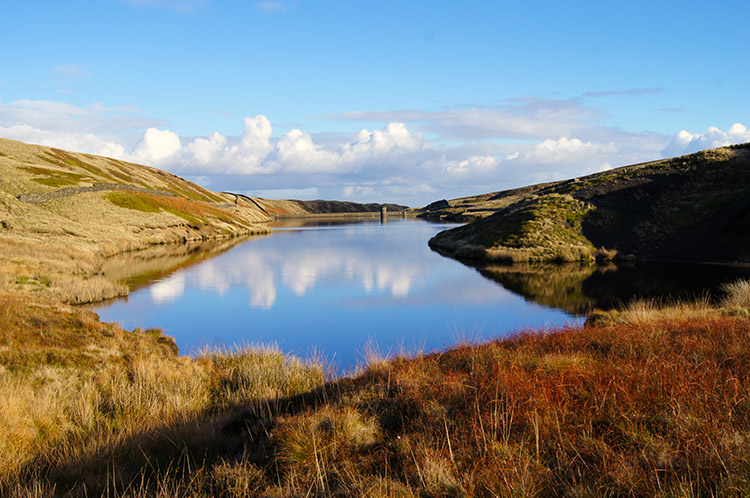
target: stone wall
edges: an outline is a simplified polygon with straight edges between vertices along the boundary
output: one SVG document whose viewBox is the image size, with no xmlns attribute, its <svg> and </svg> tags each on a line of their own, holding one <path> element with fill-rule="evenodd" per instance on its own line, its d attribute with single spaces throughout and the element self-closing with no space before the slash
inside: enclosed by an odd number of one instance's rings
<svg viewBox="0 0 750 498">
<path fill-rule="evenodd" d="M 175 194 L 170 192 L 120 184 L 97 183 L 90 186 L 84 187 L 70 187 L 47 193 L 28 193 L 19 195 L 18 199 L 23 202 L 35 204 L 40 204 L 82 193 L 104 191 L 134 191 L 164 197 L 179 197 Z"/>
</svg>

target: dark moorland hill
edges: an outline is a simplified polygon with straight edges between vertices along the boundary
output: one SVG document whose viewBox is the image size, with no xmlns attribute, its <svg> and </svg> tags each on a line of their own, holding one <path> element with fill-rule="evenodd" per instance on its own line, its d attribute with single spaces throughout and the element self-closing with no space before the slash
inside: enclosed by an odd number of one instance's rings
<svg viewBox="0 0 750 498">
<path fill-rule="evenodd" d="M 606 259 L 616 256 L 654 261 L 658 260 L 750 263 L 750 143 L 708 150 L 676 158 L 623 167 L 583 177 L 450 201 L 435 203 L 422 210 L 422 216 L 430 218 L 465 219 L 480 218 L 473 223 L 440 233 L 429 242 L 434 249 L 458 258 L 507 262 L 591 260 L 596 257 Z"/>
</svg>

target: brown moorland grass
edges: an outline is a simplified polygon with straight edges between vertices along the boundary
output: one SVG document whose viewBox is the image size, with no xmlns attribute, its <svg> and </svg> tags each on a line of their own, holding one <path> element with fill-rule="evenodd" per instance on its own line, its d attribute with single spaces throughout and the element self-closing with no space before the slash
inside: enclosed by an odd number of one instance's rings
<svg viewBox="0 0 750 498">
<path fill-rule="evenodd" d="M 209 352 L 195 360 L 177 357 L 157 332 L 125 332 L 97 322 L 92 316 L 60 311 L 51 326 L 37 324 L 49 319 L 41 307 L 22 308 L 26 321 L 20 324 L 17 312 L 0 312 L 1 330 L 35 331 L 55 339 L 54 330 L 83 331 L 81 341 L 110 329 L 114 336 L 96 341 L 98 347 L 69 343 L 71 355 L 33 352 L 35 347 L 48 348 L 48 341 L 29 340 L 30 356 L 20 361 L 14 346 L 2 349 L 3 442 L 14 445 L 4 451 L 2 489 L 20 496 L 383 496 L 747 496 L 750 486 L 750 319 L 735 310 L 719 311 L 700 303 L 642 314 L 645 304 L 636 304 L 613 319 L 578 328 L 523 333 L 509 339 L 436 353 L 376 362 L 356 376 L 324 383 L 321 369 L 292 360 L 273 350 L 244 349 L 226 353 Z"/>
</svg>

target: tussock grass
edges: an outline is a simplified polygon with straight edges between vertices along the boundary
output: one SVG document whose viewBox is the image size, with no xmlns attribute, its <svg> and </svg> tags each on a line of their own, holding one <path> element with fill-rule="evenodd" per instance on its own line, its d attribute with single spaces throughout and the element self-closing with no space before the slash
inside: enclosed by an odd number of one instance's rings
<svg viewBox="0 0 750 498">
<path fill-rule="evenodd" d="M 731 283 L 725 284 L 721 287 L 725 295 L 720 301 L 718 307 L 712 301 L 709 295 L 705 294 L 690 301 L 683 301 L 665 302 L 656 300 L 636 299 L 618 309 L 604 312 L 596 310 L 588 314 L 587 325 L 602 325 L 625 324 L 640 327 L 646 327 L 656 322 L 667 320 L 682 320 L 699 319 L 715 316 L 737 316 L 747 318 L 750 314 L 750 282 L 742 279 Z"/>
<path fill-rule="evenodd" d="M 750 308 L 750 281 L 746 280 L 740 280 L 723 285 L 722 289 L 725 293 L 722 303 L 723 306 L 732 307 Z"/>
<path fill-rule="evenodd" d="M 199 361 L 211 365 L 208 369 L 212 374 L 214 403 L 225 405 L 234 405 L 259 400 L 277 400 L 293 393 L 307 392 L 321 385 L 324 381 L 327 368 L 321 358 L 316 358 L 306 361 L 285 354 L 275 345 L 248 344 L 227 350 L 207 350 L 202 352 Z"/>
<path fill-rule="evenodd" d="M 339 409 L 325 407 L 309 414 L 281 420 L 271 436 L 276 445 L 277 459 L 286 481 L 302 488 L 311 489 L 318 493 L 327 494 L 338 488 L 350 489 L 356 486 L 359 479 L 358 464 L 373 457 L 368 453 L 379 440 L 379 430 L 373 418 L 362 414 L 350 407 Z"/>
<path fill-rule="evenodd" d="M 35 244 L 30 244 L 23 240 L 8 237 L 0 239 L 0 251 L 4 255 L 0 262 L 0 289 L 33 296 L 41 296 L 73 304 L 79 304 L 98 301 L 128 294 L 128 287 L 98 274 L 102 258 L 84 249 L 75 249 L 66 245 L 47 242 Z"/>
<path fill-rule="evenodd" d="M 610 249 L 603 247 L 596 250 L 594 254 L 594 257 L 597 263 L 602 264 L 610 263 L 614 261 L 618 258 L 619 252 L 615 249 Z"/>
<path fill-rule="evenodd" d="M 714 308 L 708 296 L 704 296 L 693 301 L 668 303 L 662 303 L 657 301 L 637 299 L 630 303 L 622 309 L 614 312 L 619 317 L 615 320 L 635 326 L 645 326 L 659 320 L 666 320 L 700 318 L 713 313 L 722 313 L 722 311 Z"/>
</svg>

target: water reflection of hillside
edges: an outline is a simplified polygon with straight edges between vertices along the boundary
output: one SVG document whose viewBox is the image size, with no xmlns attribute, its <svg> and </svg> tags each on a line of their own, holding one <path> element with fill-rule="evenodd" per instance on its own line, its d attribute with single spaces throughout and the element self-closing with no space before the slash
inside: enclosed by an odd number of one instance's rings
<svg viewBox="0 0 750 498">
<path fill-rule="evenodd" d="M 586 312 L 595 307 L 593 299 L 585 295 L 583 289 L 583 283 L 596 271 L 596 267 L 571 265 L 564 266 L 546 265 L 519 265 L 509 266 L 495 265 L 477 269 L 482 275 L 501 284 L 505 288 L 529 300 L 546 306 L 565 310 L 572 313 L 581 314 Z"/>
<path fill-rule="evenodd" d="M 707 294 L 714 299 L 720 297 L 720 285 L 741 278 L 750 278 L 750 268 L 741 268 L 729 266 L 667 263 L 641 265 L 618 267 L 612 265 L 605 267 L 573 265 L 521 265 L 509 266 L 493 265 L 477 268 L 482 275 L 533 302 L 577 314 L 584 314 L 594 309 L 610 309 L 637 299 L 651 299 L 666 302 L 677 300 L 690 300 Z"/>
<path fill-rule="evenodd" d="M 142 250 L 120 254 L 106 260 L 102 266 L 102 272 L 109 279 L 128 285 L 131 291 L 141 288 L 164 278 L 178 270 L 199 263 L 216 256 L 240 244 L 257 237 L 248 237 L 172 244 L 158 245 Z"/>
</svg>

